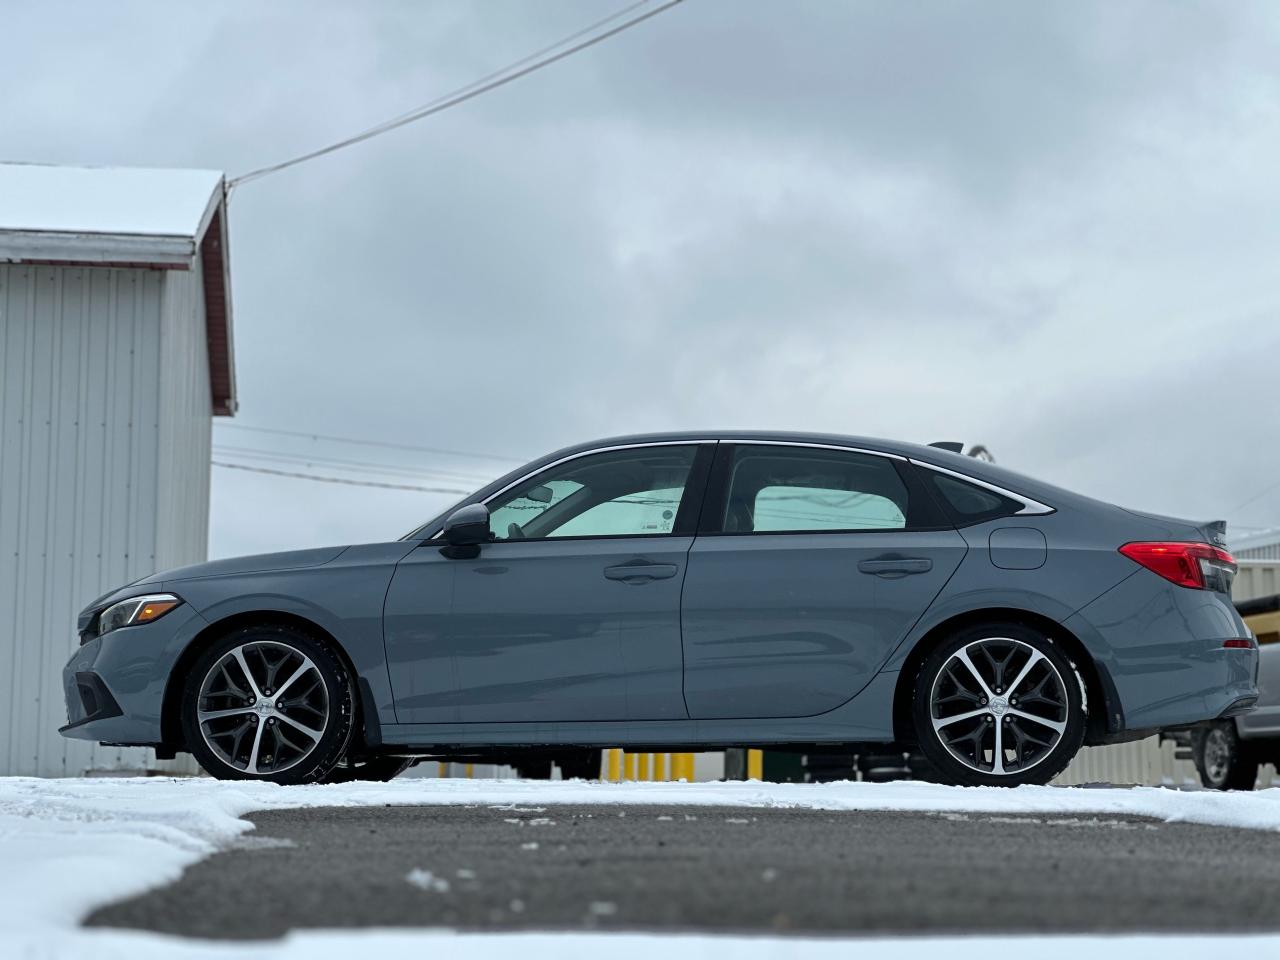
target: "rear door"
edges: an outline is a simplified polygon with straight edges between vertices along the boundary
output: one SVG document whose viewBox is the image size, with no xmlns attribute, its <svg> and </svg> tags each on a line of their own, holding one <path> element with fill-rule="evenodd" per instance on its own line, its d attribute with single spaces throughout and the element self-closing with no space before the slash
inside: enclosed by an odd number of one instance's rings
<svg viewBox="0 0 1280 960">
<path fill-rule="evenodd" d="M 698 536 L 690 552 L 682 602 L 685 701 L 694 719 L 815 716 L 850 700 L 871 680 L 946 583 L 967 551 L 965 541 L 944 518 L 905 460 L 871 452 L 803 444 L 738 443 L 720 445 Z"/>
</svg>

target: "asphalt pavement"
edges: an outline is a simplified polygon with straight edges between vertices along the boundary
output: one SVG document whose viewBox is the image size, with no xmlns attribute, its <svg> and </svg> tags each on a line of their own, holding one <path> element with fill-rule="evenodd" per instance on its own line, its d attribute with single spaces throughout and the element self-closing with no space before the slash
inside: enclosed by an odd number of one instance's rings
<svg viewBox="0 0 1280 960">
<path fill-rule="evenodd" d="M 1280 929 L 1275 893 L 1280 887 L 1280 836 L 1271 833 L 1130 818 L 852 812 L 683 806 L 418 807 L 296 809 L 250 815 L 257 828 L 230 849 L 195 865 L 169 887 L 96 911 L 87 923 L 219 939 L 271 938 L 299 928 L 380 926 L 482 929 L 614 929 L 847 933 L 1255 931 Z"/>
</svg>

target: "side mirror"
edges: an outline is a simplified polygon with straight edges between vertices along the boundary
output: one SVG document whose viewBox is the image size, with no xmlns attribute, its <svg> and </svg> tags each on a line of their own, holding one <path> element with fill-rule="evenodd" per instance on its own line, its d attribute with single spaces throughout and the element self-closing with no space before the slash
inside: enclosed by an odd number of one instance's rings
<svg viewBox="0 0 1280 960">
<path fill-rule="evenodd" d="M 443 529 L 443 537 L 450 546 L 476 546 L 491 541 L 490 514 L 488 508 L 483 504 L 477 503 L 461 507 L 446 519 Z"/>
</svg>

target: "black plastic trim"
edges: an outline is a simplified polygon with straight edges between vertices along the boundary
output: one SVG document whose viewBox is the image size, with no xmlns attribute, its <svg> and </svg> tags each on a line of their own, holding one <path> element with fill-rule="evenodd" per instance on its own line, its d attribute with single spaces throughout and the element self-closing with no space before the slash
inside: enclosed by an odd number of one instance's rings
<svg viewBox="0 0 1280 960">
<path fill-rule="evenodd" d="M 363 726 L 364 745 L 369 748 L 379 748 L 383 743 L 381 725 L 376 708 L 374 695 L 367 679 L 361 676 L 357 682 L 360 697 Z"/>
<path fill-rule="evenodd" d="M 60 733 L 99 720 L 123 715 L 123 711 L 101 678 L 94 672 L 77 672 L 74 677 L 85 715 L 81 720 L 59 728 Z M 91 704 L 89 697 L 93 698 Z"/>
<path fill-rule="evenodd" d="M 1219 715 L 1219 719 L 1225 719 L 1238 716 L 1246 713 L 1253 709 L 1259 699 L 1257 695 L 1239 698 L 1227 706 Z"/>
</svg>

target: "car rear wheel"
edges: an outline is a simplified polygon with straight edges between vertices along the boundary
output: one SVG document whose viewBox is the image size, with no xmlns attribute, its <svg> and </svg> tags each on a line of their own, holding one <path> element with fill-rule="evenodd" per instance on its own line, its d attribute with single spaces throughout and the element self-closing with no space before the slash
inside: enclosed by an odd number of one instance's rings
<svg viewBox="0 0 1280 960">
<path fill-rule="evenodd" d="M 1203 787 L 1218 790 L 1252 790 L 1256 782 L 1260 765 L 1258 760 L 1239 738 L 1233 720 L 1221 720 L 1195 731 L 1193 735 L 1193 758 Z"/>
<path fill-rule="evenodd" d="M 219 779 L 260 779 L 287 785 L 322 781 L 345 753 L 352 735 L 352 681 L 345 667 L 329 647 L 301 630 L 279 624 L 240 628 L 219 639 L 199 656 L 187 678 L 182 705 L 183 728 L 188 747 L 206 772 Z"/>
<path fill-rule="evenodd" d="M 914 688 L 913 719 L 919 745 L 940 780 L 951 784 L 1007 786 L 1047 782 L 1064 769 L 1083 742 L 1086 715 L 1083 685 L 1074 665 L 1051 639 L 1022 625 L 991 623 L 964 629 L 937 647 L 922 664 Z"/>
</svg>

